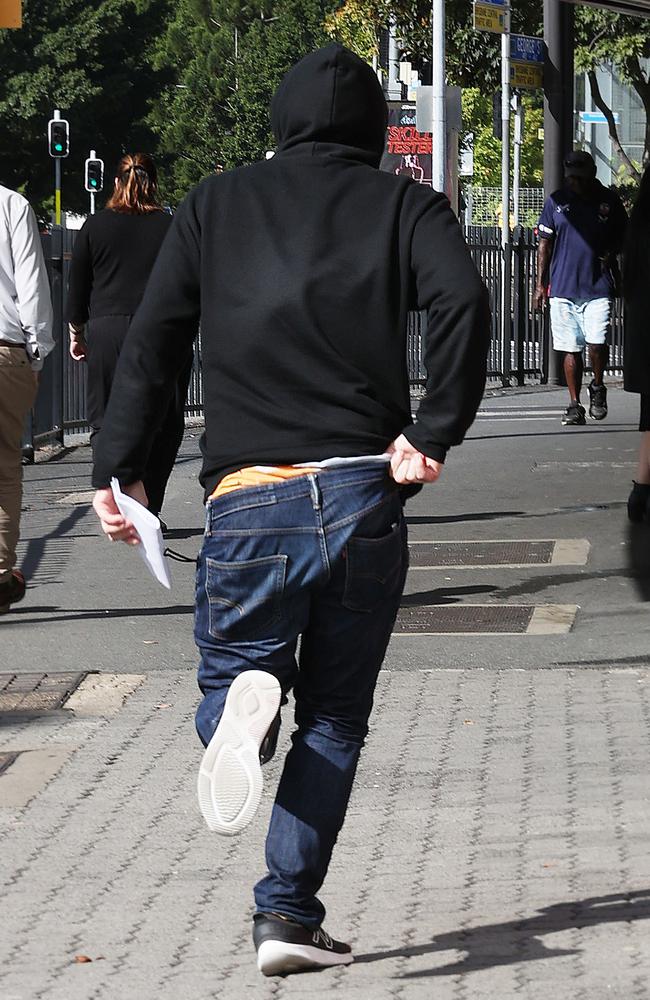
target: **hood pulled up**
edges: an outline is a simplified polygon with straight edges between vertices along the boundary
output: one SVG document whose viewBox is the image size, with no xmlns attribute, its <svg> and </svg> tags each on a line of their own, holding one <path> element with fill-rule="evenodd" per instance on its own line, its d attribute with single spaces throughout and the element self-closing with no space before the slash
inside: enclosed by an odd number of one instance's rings
<svg viewBox="0 0 650 1000">
<path fill-rule="evenodd" d="M 387 118 L 387 107 L 383 92 L 376 75 L 370 66 L 353 53 L 337 43 L 333 43 L 306 56 L 287 72 L 274 95 L 271 108 L 272 127 L 278 143 L 278 153 L 304 143 L 324 143 L 349 147 L 361 151 L 363 159 L 378 165 L 384 147 Z"/>
</svg>

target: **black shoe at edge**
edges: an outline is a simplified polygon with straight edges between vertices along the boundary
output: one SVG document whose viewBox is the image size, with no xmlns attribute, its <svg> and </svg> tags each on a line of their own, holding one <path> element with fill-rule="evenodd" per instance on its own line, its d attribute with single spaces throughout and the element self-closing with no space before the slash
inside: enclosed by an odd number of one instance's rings
<svg viewBox="0 0 650 1000">
<path fill-rule="evenodd" d="M 562 418 L 562 424 L 566 426 L 575 425 L 584 425 L 586 422 L 584 406 L 576 402 L 572 402 L 567 408 Z"/>
<path fill-rule="evenodd" d="M 17 603 L 22 600 L 25 595 L 26 589 L 26 583 L 23 574 L 18 570 L 13 570 L 11 579 L 5 583 L 0 584 L 0 614 L 7 613 L 10 609 L 11 605 Z"/>
<path fill-rule="evenodd" d="M 608 413 L 607 398 L 607 390 L 605 384 L 597 385 L 592 381 L 588 387 L 590 403 L 589 408 L 589 415 L 592 419 L 599 420 L 604 420 Z"/>
<path fill-rule="evenodd" d="M 634 523 L 650 522 L 650 484 L 637 483 L 633 480 L 633 487 L 629 495 L 627 503 L 627 511 L 629 520 Z"/>
</svg>

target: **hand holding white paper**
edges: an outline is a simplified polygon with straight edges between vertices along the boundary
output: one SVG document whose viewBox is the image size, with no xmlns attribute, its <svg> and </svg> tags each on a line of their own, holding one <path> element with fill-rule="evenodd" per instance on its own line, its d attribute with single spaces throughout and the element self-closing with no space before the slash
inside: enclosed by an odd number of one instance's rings
<svg viewBox="0 0 650 1000">
<path fill-rule="evenodd" d="M 171 590 L 171 577 L 169 565 L 164 553 L 164 544 L 159 519 L 140 503 L 122 492 L 117 478 L 112 478 L 111 487 L 116 504 L 121 514 L 133 524 L 140 538 L 141 542 L 137 549 L 150 572 L 158 582 L 166 588 Z"/>
</svg>

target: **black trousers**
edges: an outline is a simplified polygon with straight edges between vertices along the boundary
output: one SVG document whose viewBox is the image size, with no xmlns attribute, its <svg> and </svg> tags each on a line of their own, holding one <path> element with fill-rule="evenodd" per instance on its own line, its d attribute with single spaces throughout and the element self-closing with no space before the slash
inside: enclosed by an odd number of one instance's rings
<svg viewBox="0 0 650 1000">
<path fill-rule="evenodd" d="M 91 444 L 101 429 L 120 352 L 126 336 L 132 317 L 125 314 L 93 318 L 87 324 L 87 420 L 91 427 Z M 158 516 L 162 507 L 165 491 L 184 434 L 184 408 L 192 365 L 192 355 L 190 352 L 179 371 L 173 396 L 153 440 L 143 479 L 151 511 Z"/>
</svg>

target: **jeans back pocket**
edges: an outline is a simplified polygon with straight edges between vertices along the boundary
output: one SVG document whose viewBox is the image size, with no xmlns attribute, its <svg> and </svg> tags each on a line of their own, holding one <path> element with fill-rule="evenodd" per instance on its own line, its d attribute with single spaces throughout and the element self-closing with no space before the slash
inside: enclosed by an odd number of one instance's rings
<svg viewBox="0 0 650 1000">
<path fill-rule="evenodd" d="M 279 554 L 238 562 L 224 562 L 206 557 L 206 586 L 209 608 L 209 632 L 214 638 L 229 641 L 253 641 L 268 637 L 282 617 L 282 605 L 288 556 Z"/>
<path fill-rule="evenodd" d="M 397 587 L 402 586 L 408 557 L 403 521 L 401 516 L 398 521 L 392 524 L 388 533 L 376 538 L 352 536 L 346 545 L 346 576 L 342 602 L 344 606 L 350 610 L 369 613 L 375 610 L 383 601 L 392 598 Z"/>
</svg>

